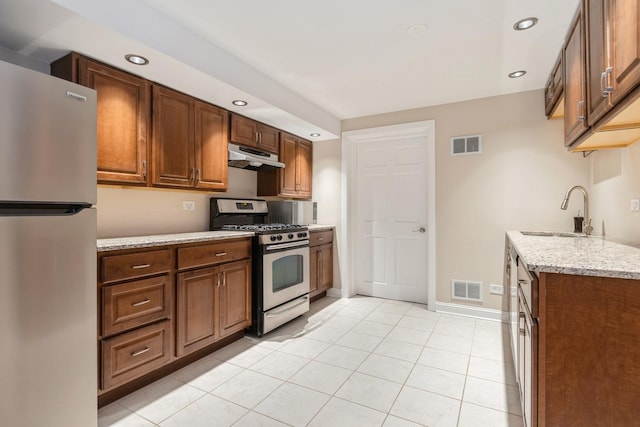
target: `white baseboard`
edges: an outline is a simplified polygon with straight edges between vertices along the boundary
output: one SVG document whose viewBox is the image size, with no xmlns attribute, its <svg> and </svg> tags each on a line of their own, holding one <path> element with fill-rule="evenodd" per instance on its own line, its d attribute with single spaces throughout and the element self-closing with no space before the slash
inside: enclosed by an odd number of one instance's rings
<svg viewBox="0 0 640 427">
<path fill-rule="evenodd" d="M 327 291 L 327 296 L 331 297 L 342 298 L 342 289 L 338 288 L 329 288 Z"/>
<path fill-rule="evenodd" d="M 505 323 L 509 323 L 509 313 L 499 310 L 483 308 L 451 303 L 440 302 L 436 301 L 435 304 L 435 311 L 438 312 L 459 315 L 493 321 L 497 321 Z"/>
</svg>

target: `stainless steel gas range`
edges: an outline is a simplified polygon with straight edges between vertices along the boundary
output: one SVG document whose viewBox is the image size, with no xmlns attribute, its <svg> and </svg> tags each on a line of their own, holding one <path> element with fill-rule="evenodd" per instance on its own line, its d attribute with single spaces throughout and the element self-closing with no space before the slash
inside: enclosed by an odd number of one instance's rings
<svg viewBox="0 0 640 427">
<path fill-rule="evenodd" d="M 268 211 L 267 202 L 263 200 L 212 198 L 210 202 L 210 230 L 232 230 L 253 231 L 255 235 L 253 243 L 252 300 L 252 325 L 249 331 L 260 336 L 307 312 L 309 308 L 310 263 L 309 258 L 309 233 L 306 226 L 286 224 L 265 224 Z"/>
</svg>

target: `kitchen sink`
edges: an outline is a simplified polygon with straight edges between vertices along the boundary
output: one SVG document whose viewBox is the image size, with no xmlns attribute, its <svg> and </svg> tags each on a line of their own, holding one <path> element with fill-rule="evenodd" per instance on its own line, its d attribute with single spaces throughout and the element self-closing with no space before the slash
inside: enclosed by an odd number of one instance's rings
<svg viewBox="0 0 640 427">
<path fill-rule="evenodd" d="M 521 234 L 527 236 L 535 236 L 558 237 L 590 237 L 584 233 L 562 232 L 558 232 L 536 231 L 520 231 Z"/>
</svg>

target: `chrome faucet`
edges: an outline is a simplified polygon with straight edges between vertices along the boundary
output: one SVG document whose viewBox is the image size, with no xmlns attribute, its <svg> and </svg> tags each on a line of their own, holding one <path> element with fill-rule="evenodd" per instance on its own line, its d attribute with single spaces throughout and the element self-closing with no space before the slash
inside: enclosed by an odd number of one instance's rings
<svg viewBox="0 0 640 427">
<path fill-rule="evenodd" d="M 573 190 L 578 189 L 583 193 L 584 201 L 584 211 L 583 226 L 582 230 L 586 235 L 590 235 L 594 228 L 591 225 L 591 218 L 589 218 L 589 200 L 587 191 L 583 186 L 576 185 L 569 188 L 562 202 L 561 207 L 562 210 L 566 210 L 568 205 L 569 199 Z"/>
</svg>

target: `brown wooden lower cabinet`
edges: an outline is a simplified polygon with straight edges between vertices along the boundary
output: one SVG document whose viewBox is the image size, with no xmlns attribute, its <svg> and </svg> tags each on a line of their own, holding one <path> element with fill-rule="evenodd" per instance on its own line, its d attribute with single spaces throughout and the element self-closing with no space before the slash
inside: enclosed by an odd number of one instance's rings
<svg viewBox="0 0 640 427">
<path fill-rule="evenodd" d="M 242 330 L 250 324 L 251 314 L 250 295 L 251 289 L 251 262 L 246 260 L 223 264 L 217 267 L 205 268 L 178 274 L 176 298 L 177 303 L 176 318 L 176 355 L 181 356 L 206 346 L 229 334 Z"/>
<path fill-rule="evenodd" d="M 522 394 L 526 426 L 625 426 L 638 425 L 640 418 L 640 300 L 640 280 L 548 273 L 535 274 L 531 296 L 539 311 L 537 318 L 532 317 L 521 287 L 519 297 L 520 310 L 518 352 L 515 358 L 516 371 Z"/>
<path fill-rule="evenodd" d="M 242 336 L 243 330 L 251 324 L 251 238 L 242 238 L 195 244 L 173 245 L 152 249 L 122 250 L 98 253 L 98 341 L 99 403 L 105 404 L 201 357 Z"/>
<path fill-rule="evenodd" d="M 333 230 L 326 230 L 322 231 L 310 231 L 310 298 L 323 294 L 333 285 Z"/>
</svg>

